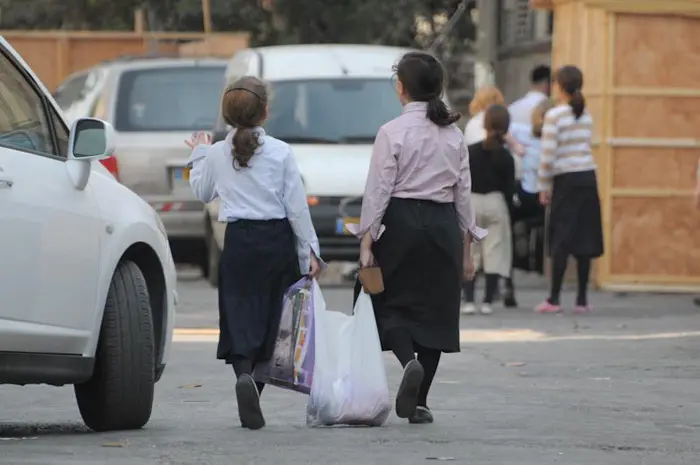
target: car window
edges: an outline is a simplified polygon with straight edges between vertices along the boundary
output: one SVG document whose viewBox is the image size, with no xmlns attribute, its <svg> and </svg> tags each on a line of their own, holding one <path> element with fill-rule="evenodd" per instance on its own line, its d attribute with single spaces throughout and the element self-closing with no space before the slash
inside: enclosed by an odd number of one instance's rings
<svg viewBox="0 0 700 465">
<path fill-rule="evenodd" d="M 129 71 L 122 74 L 119 85 L 119 90 L 116 102 L 115 129 L 119 131 L 179 131 L 210 130 L 216 122 L 216 110 L 220 104 L 221 90 L 225 67 L 221 66 L 181 66 Z"/>
<path fill-rule="evenodd" d="M 64 123 L 62 119 L 55 110 L 51 106 L 50 113 L 55 131 L 58 148 L 59 155 L 67 159 L 68 146 L 69 142 L 69 132 Z"/>
<path fill-rule="evenodd" d="M 54 95 L 54 97 L 59 106 L 64 110 L 68 109 L 71 105 L 73 103 L 81 98 L 88 78 L 88 74 L 83 74 L 69 79 L 60 85 Z"/>
<path fill-rule="evenodd" d="M 390 78 L 381 79 L 373 78 L 342 78 L 340 79 L 323 79 L 271 82 L 270 114 L 265 127 L 269 134 L 288 142 L 372 143 L 379 128 L 384 124 L 401 114 L 402 108 Z"/>
<path fill-rule="evenodd" d="M 26 78 L 4 54 L 0 54 L 0 145 L 11 147 L 19 150 L 52 155 L 58 155 L 53 146 L 50 128 L 44 110 L 42 99 Z"/>
</svg>

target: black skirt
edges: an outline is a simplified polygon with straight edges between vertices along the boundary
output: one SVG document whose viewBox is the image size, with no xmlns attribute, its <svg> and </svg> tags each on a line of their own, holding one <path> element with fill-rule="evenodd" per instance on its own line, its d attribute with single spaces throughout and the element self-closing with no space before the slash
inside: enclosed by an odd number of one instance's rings
<svg viewBox="0 0 700 465">
<path fill-rule="evenodd" d="M 463 244 L 455 207 L 453 203 L 436 203 L 432 201 L 391 198 L 382 222 L 387 229 L 373 247 L 373 253 L 382 271 L 386 291 L 371 297 L 383 350 L 390 350 L 385 341 L 387 333 L 393 329 L 400 328 L 407 330 L 417 346 L 448 352 L 460 352 L 459 329 L 459 314 L 461 297 Z M 359 293 L 360 285 L 356 282 L 355 299 Z"/>
<path fill-rule="evenodd" d="M 596 258 L 604 253 L 601 209 L 598 191 L 596 171 L 581 172 L 560 174 L 554 177 L 552 196 L 549 213 L 548 235 L 549 254 L 563 253 L 577 257 Z"/>
<path fill-rule="evenodd" d="M 269 359 L 273 351 L 281 314 L 283 297 L 286 289 L 301 278 L 296 250 L 296 238 L 288 221 L 284 219 L 267 221 L 241 220 L 227 224 L 219 272 L 219 315 L 220 335 L 216 358 L 232 363 L 233 357 L 245 357 L 257 362 Z"/>
</svg>

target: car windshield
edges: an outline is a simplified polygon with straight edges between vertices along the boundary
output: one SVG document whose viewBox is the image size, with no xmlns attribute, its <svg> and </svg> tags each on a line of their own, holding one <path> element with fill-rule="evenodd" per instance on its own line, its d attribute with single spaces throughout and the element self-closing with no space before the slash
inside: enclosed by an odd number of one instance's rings
<svg viewBox="0 0 700 465">
<path fill-rule="evenodd" d="M 344 78 L 340 79 L 271 82 L 270 114 L 264 128 L 270 135 L 290 143 L 372 143 L 380 126 L 401 114 L 402 107 L 393 88 L 391 78 L 377 79 Z"/>
<path fill-rule="evenodd" d="M 355 78 L 279 81 L 270 83 L 269 117 L 265 125 L 266 133 L 289 143 L 329 143 L 334 144 L 345 143 L 372 143 L 379 128 L 384 124 L 400 114 L 402 107 L 392 86 L 391 78 L 382 79 Z M 218 131 L 228 129 L 220 116 L 216 127 Z"/>
<path fill-rule="evenodd" d="M 195 66 L 165 67 L 153 69 L 128 71 L 121 75 L 115 119 L 115 128 L 119 131 L 189 131 L 210 129 L 215 123 L 215 109 L 220 106 L 221 89 L 225 66 Z"/>
</svg>

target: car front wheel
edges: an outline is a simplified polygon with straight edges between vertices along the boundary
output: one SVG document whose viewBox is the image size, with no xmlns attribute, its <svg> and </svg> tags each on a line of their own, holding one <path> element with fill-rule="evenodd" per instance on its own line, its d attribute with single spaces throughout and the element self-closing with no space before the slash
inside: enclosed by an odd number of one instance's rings
<svg viewBox="0 0 700 465">
<path fill-rule="evenodd" d="M 152 316 L 145 277 L 137 265 L 130 261 L 123 261 L 118 267 L 112 279 L 105 308 L 95 360 L 93 377 L 85 383 L 75 385 L 75 391 L 80 413 L 87 426 L 96 431 L 138 429 L 144 426 L 150 419 L 154 394 L 155 374 L 155 353 Z"/>
</svg>

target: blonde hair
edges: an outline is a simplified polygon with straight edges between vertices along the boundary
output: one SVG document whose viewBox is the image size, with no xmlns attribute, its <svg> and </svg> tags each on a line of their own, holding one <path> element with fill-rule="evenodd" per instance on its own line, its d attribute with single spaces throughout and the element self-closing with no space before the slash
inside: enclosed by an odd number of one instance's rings
<svg viewBox="0 0 700 465">
<path fill-rule="evenodd" d="M 548 98 L 541 101 L 533 110 L 531 115 L 532 135 L 537 138 L 542 138 L 542 130 L 546 113 L 555 106 L 554 102 Z"/>
<path fill-rule="evenodd" d="M 503 95 L 498 88 L 491 86 L 485 86 L 478 89 L 474 95 L 469 106 L 470 115 L 473 116 L 486 110 L 490 105 L 505 105 L 505 100 Z"/>
</svg>

